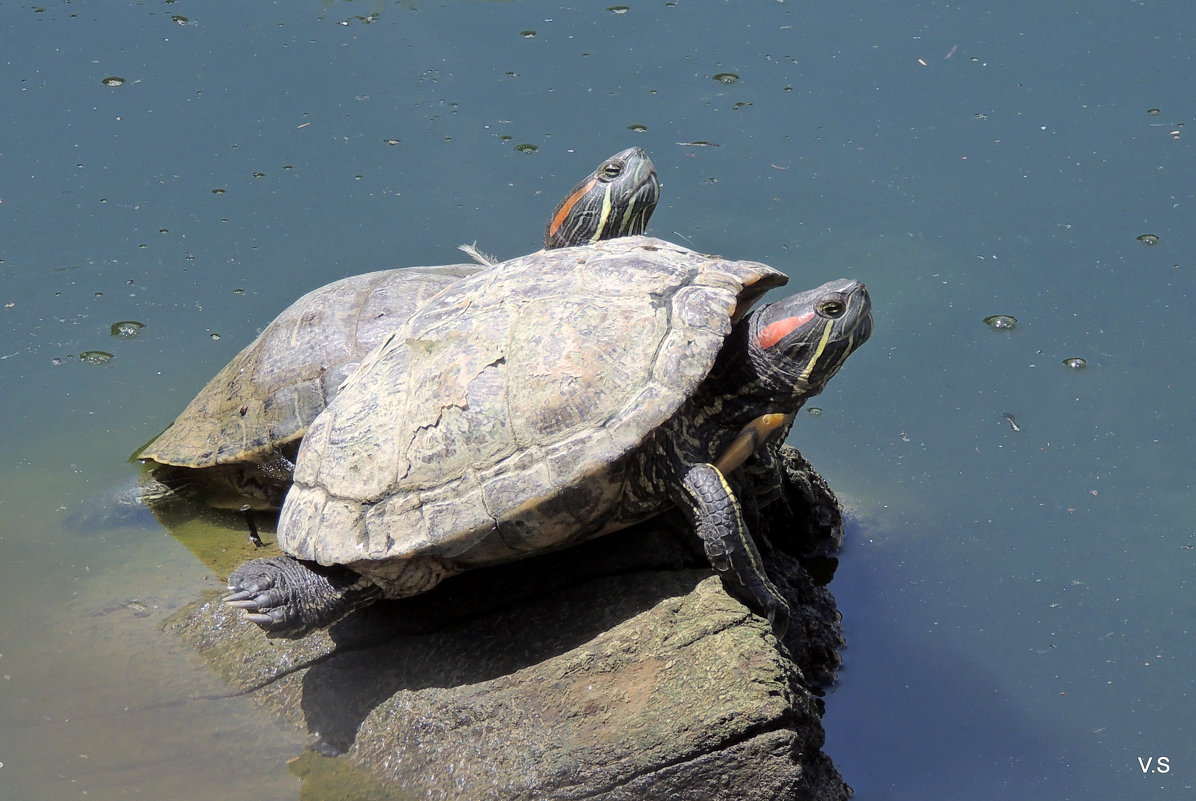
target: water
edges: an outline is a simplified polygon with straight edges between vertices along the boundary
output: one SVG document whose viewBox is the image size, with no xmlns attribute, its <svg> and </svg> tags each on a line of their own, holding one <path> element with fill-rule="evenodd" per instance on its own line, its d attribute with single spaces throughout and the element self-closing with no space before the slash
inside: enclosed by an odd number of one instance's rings
<svg viewBox="0 0 1196 801">
<path fill-rule="evenodd" d="M 6 421 L 0 460 L 0 798 L 209 798 L 252 786 L 256 798 L 296 799 L 300 786 L 285 762 L 302 751 L 303 736 L 232 698 L 190 652 L 158 631 L 172 610 L 220 586 L 219 576 L 147 520 L 73 528 L 66 519 L 136 475 L 124 457 L 159 431 L 210 376 L 299 293 L 341 276 L 382 267 L 457 261 L 460 241 L 506 257 L 535 249 L 554 201 L 605 156 L 633 143 L 648 149 L 662 176 L 662 200 L 649 232 L 709 251 L 770 262 L 809 287 L 842 274 L 867 281 L 876 307 L 876 331 L 793 434 L 855 514 L 834 588 L 850 639 L 840 683 L 827 698 L 828 751 L 860 798 L 1176 798 L 1190 795 L 1196 746 L 1192 725 L 1193 387 L 1190 310 L 1193 299 L 1192 12 L 1183 2 L 1043 2 L 1026 9 L 975 3 L 648 3 L 621 12 L 551 3 L 303 3 L 226 5 L 192 0 L 171 3 L 59 2 L 0 8 L 7 35 L 0 98 L 0 413 Z M 1015 330 L 993 330 L 982 321 L 995 313 L 1018 318 Z M 112 324 L 144 322 L 136 337 L 113 337 Z M 83 363 L 84 351 L 113 353 L 105 364 Z"/>
</svg>

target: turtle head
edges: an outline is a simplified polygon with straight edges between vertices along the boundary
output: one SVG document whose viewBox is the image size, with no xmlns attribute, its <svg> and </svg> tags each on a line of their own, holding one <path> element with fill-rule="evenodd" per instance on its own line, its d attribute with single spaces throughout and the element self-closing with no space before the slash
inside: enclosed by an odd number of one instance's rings
<svg viewBox="0 0 1196 801">
<path fill-rule="evenodd" d="M 564 198 L 550 216 L 545 235 L 545 250 L 589 244 L 613 238 L 642 234 L 659 198 L 659 185 L 654 166 L 644 150 L 635 146 L 622 151 L 605 160 Z"/>
<path fill-rule="evenodd" d="M 788 408 L 794 399 L 798 408 L 805 399 L 818 394 L 851 353 L 869 338 L 872 328 L 870 300 L 865 286 L 860 281 L 840 279 L 764 306 L 753 312 L 747 319 L 748 354 L 755 373 L 767 394 L 784 402 Z"/>
</svg>

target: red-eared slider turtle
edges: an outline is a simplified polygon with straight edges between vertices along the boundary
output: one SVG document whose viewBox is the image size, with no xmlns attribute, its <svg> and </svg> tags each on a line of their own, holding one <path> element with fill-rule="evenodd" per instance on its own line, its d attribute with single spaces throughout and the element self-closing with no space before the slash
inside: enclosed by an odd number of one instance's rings
<svg viewBox="0 0 1196 801">
<path fill-rule="evenodd" d="M 282 509 L 277 542 L 287 556 L 249 561 L 232 573 L 228 601 L 273 636 L 298 637 L 376 599 L 412 596 L 463 570 L 517 559 L 617 530 L 677 504 L 688 512 L 712 563 L 735 593 L 783 631 L 789 608 L 766 576 L 726 475 L 761 447 L 771 454 L 785 437 L 797 408 L 818 392 L 871 331 L 870 301 L 862 283 L 841 279 L 745 313 L 752 302 L 787 278 L 766 265 L 703 255 L 661 240 L 639 236 L 522 257 L 461 281 L 428 302 L 368 357 L 311 427 L 300 450 L 292 488 Z"/>
<path fill-rule="evenodd" d="M 210 505 L 277 509 L 290 483 L 292 462 L 303 434 L 364 356 L 429 298 L 464 277 L 484 269 L 475 263 L 435 267 L 416 267 L 382 271 L 345 278 L 308 293 L 283 312 L 204 387 L 165 432 L 143 447 L 134 457 L 158 463 L 154 473 L 167 487 L 184 483 L 203 494 Z M 549 249 L 579 245 L 620 236 L 642 233 L 660 195 L 653 163 L 641 148 L 628 148 L 607 159 L 571 191 L 550 216 L 544 246 Z"/>
</svg>

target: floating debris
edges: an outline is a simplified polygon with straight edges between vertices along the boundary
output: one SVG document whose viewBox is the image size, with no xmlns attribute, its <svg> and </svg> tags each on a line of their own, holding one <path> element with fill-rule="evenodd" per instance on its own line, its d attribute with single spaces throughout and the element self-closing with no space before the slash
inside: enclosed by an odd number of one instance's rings
<svg viewBox="0 0 1196 801">
<path fill-rule="evenodd" d="M 630 131 L 638 133 L 643 133 L 648 130 L 646 125 L 640 124 L 632 124 L 627 126 Z"/>
<path fill-rule="evenodd" d="M 106 364 L 114 358 L 114 354 L 108 352 L 97 350 L 82 351 L 78 357 L 81 363 L 97 365 Z"/>
<path fill-rule="evenodd" d="M 1013 431 L 1018 432 L 1022 430 L 1012 414 L 1003 412 L 1002 417 L 1010 426 Z"/>
<path fill-rule="evenodd" d="M 1062 360 L 1062 364 L 1071 369 L 1077 370 L 1084 369 L 1087 363 L 1085 359 L 1080 357 L 1069 357 Z"/>
<path fill-rule="evenodd" d="M 1149 246 L 1153 246 L 1159 244 L 1160 238 L 1157 234 L 1147 233 L 1138 236 L 1137 240 L 1142 243 Z"/>
<path fill-rule="evenodd" d="M 1011 330 L 1017 327 L 1017 319 L 1009 315 L 992 315 L 984 318 L 983 322 L 990 327 L 994 329 L 1005 330 Z"/>
<path fill-rule="evenodd" d="M 514 149 L 520 153 L 529 154 L 537 152 L 539 148 L 533 144 L 524 143 L 517 145 Z"/>
<path fill-rule="evenodd" d="M 609 12 L 620 15 L 625 14 L 629 11 L 629 7 L 624 5 L 617 5 L 606 8 Z"/>
<path fill-rule="evenodd" d="M 112 324 L 111 329 L 111 335 L 122 338 L 132 338 L 138 336 L 140 330 L 145 327 L 143 323 L 136 321 L 128 320 L 130 321 L 122 321 Z"/>
<path fill-rule="evenodd" d="M 520 32 L 520 36 L 527 39 L 535 38 L 536 34 L 536 30 L 525 30 Z"/>
</svg>

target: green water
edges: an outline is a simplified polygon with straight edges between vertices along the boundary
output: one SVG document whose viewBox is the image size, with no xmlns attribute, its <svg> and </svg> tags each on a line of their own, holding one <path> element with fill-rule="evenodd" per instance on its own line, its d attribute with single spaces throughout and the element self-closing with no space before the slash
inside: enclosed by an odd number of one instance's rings
<svg viewBox="0 0 1196 801">
<path fill-rule="evenodd" d="M 854 511 L 849 540 L 834 584 L 849 642 L 840 683 L 827 696 L 828 752 L 860 798 L 1186 798 L 1194 781 L 1192 586 L 1196 539 L 1193 481 L 1193 262 L 1192 53 L 1196 16 L 1184 2 L 1048 2 L 1008 8 L 976 3 L 645 3 L 621 12 L 540 2 L 214 4 L 91 2 L 0 7 L 7 33 L 0 98 L 0 556 L 0 797 L 30 799 L 155 797 L 297 799 L 304 737 L 225 692 L 194 654 L 159 631 L 175 609 L 221 587 L 221 579 L 150 519 L 70 525 L 137 474 L 125 456 L 164 427 L 208 378 L 299 293 L 344 275 L 385 267 L 458 261 L 460 241 L 506 257 L 535 249 L 554 201 L 605 156 L 633 143 L 648 149 L 662 177 L 662 200 L 649 233 L 788 270 L 799 287 L 845 275 L 866 280 L 875 303 L 876 332 L 794 429 L 794 439 Z M 1018 318 L 1015 330 L 991 330 L 982 320 L 997 313 Z M 114 322 L 144 322 L 136 338 L 112 337 Z M 81 362 L 90 349 L 114 354 L 105 365 Z"/>
</svg>

